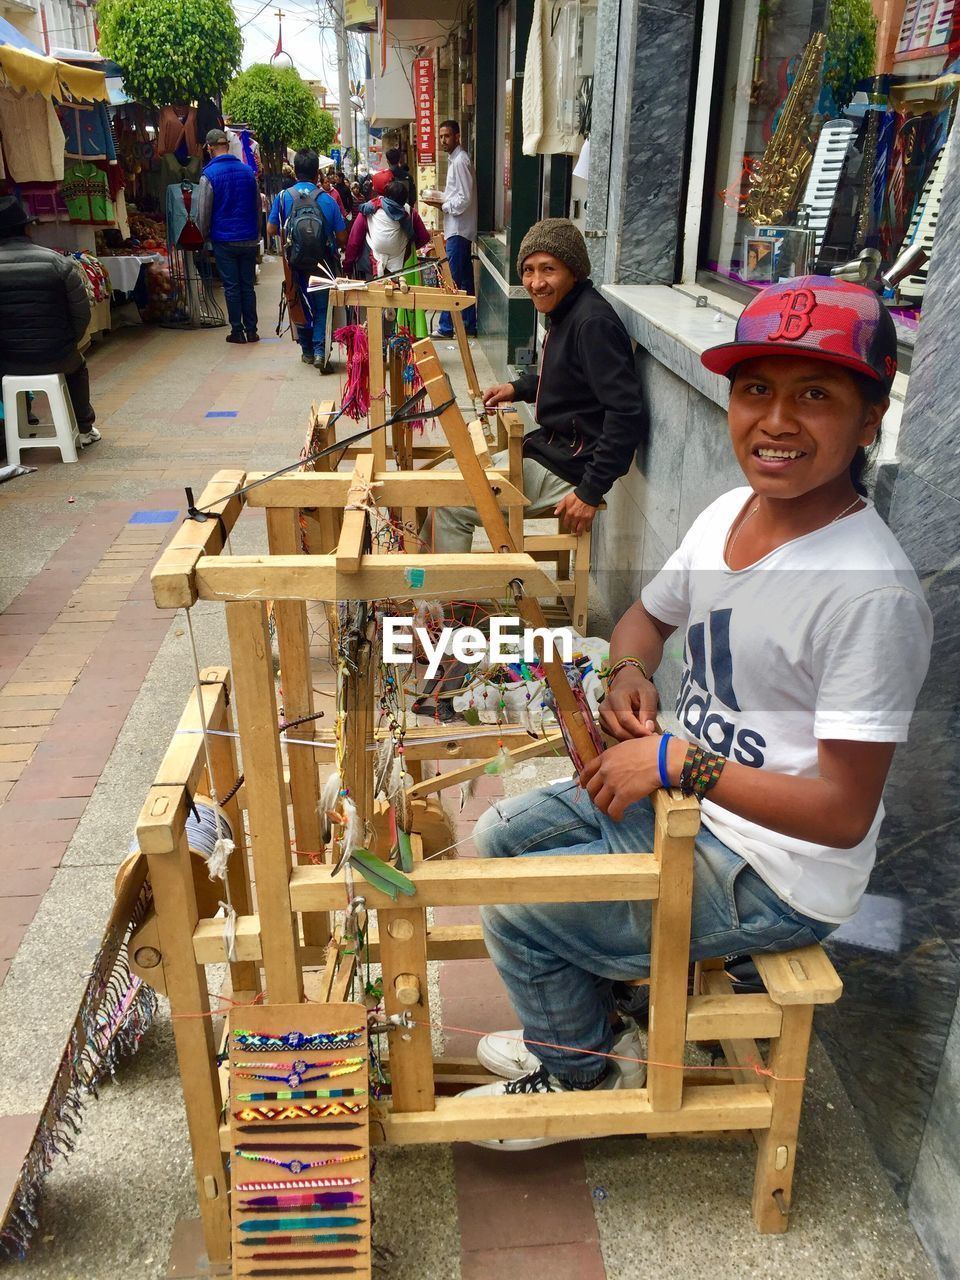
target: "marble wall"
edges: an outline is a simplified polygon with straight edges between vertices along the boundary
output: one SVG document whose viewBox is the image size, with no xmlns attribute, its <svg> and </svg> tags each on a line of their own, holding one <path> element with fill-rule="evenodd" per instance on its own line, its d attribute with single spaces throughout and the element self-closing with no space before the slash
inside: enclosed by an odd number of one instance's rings
<svg viewBox="0 0 960 1280">
<path fill-rule="evenodd" d="M 890 784 L 890 807 L 896 819 L 888 827 L 882 858 L 884 874 L 908 906 L 911 950 L 904 949 L 898 984 L 907 980 L 924 1004 L 926 1013 L 912 1046 L 918 1079 L 915 1086 L 905 1071 L 906 1089 L 934 1087 L 914 1166 L 910 1168 L 908 1202 L 914 1224 L 944 1276 L 960 1278 L 960 1033 L 957 998 L 960 981 L 960 662 L 960 447 L 956 432 L 956 407 L 960 400 L 960 336 L 957 332 L 955 300 L 960 283 L 960 160 L 954 150 L 946 179 L 920 329 L 913 361 L 899 443 L 900 469 L 892 493 L 889 522 L 921 573 L 936 622 L 931 674 L 921 695 L 915 731 Z"/>
<path fill-rule="evenodd" d="M 675 280 L 685 181 L 685 155 L 691 105 L 693 68 L 696 54 L 697 0 L 641 0 L 636 4 L 622 3 L 619 16 L 617 67 L 610 144 L 609 192 L 606 223 L 607 237 L 603 280 L 610 282 L 644 284 L 671 283 Z M 609 73 L 595 85 L 595 101 L 608 91 Z M 591 194 L 595 185 L 591 171 Z M 591 142 L 591 170 L 594 151 Z"/>
</svg>

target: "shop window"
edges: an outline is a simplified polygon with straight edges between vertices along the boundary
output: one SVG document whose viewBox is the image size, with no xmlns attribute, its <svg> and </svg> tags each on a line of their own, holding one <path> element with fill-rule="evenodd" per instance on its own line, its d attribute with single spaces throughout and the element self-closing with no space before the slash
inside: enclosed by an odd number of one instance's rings
<svg viewBox="0 0 960 1280">
<path fill-rule="evenodd" d="M 494 174 L 494 234 L 505 241 L 505 229 L 511 213 L 512 157 L 511 138 L 513 126 L 514 101 L 513 64 L 513 47 L 515 35 L 515 0 L 505 0 L 496 9 L 497 39 L 496 62 L 496 158 Z"/>
<path fill-rule="evenodd" d="M 960 58 L 960 0 L 901 0 L 883 4 L 857 0 L 730 0 L 721 44 L 711 137 L 715 142 L 715 169 L 706 178 L 699 279 L 732 284 L 743 298 L 768 282 L 808 272 L 833 273 L 871 284 L 883 293 L 907 346 L 919 321 L 958 95 L 956 77 L 944 74 Z"/>
</svg>

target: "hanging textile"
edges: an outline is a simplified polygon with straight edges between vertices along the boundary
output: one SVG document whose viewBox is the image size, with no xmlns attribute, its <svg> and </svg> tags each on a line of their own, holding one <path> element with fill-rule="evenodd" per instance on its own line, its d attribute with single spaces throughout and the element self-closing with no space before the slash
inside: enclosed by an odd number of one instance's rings
<svg viewBox="0 0 960 1280">
<path fill-rule="evenodd" d="M 50 182 L 18 183 L 16 194 L 28 216 L 42 222 L 68 221 L 69 215 L 59 183 Z"/>
<path fill-rule="evenodd" d="M 49 99 L 55 98 L 60 101 L 69 98 L 91 101 L 110 101 L 104 73 L 89 68 L 75 66 L 7 44 L 0 44 L 0 85 L 16 92 L 38 93 Z"/>
<path fill-rule="evenodd" d="M 75 164 L 65 172 L 62 189 L 72 223 L 102 225 L 115 226 L 115 210 L 109 195 L 109 184 L 107 174 L 89 162 Z"/>
<path fill-rule="evenodd" d="M 58 113 L 65 136 L 65 154 L 67 158 L 107 160 L 117 160 L 117 153 L 109 118 L 104 104 L 99 102 L 94 104 L 74 103 L 64 103 L 59 106 Z"/>
<path fill-rule="evenodd" d="M 191 156 L 199 156 L 201 148 L 197 130 L 197 112 L 195 107 L 164 106 L 160 111 L 157 141 L 157 154 L 161 156 L 170 153 L 176 154 L 182 164 L 187 162 Z"/>
<path fill-rule="evenodd" d="M 566 63 L 570 53 L 560 48 L 565 36 L 569 33 L 570 23 L 578 20 L 579 10 L 575 0 L 535 0 L 525 60 L 522 93 L 522 150 L 525 155 L 548 154 L 578 155 L 581 139 L 576 127 L 561 128 L 558 122 L 558 108 L 562 77 L 573 75 Z M 572 92 L 568 83 L 567 91 Z"/>
<path fill-rule="evenodd" d="M 17 95 L 7 90 L 0 89 L 0 134 L 10 177 L 19 182 L 49 182 L 62 180 L 64 175 L 64 134 L 52 102 L 38 94 Z"/>
</svg>

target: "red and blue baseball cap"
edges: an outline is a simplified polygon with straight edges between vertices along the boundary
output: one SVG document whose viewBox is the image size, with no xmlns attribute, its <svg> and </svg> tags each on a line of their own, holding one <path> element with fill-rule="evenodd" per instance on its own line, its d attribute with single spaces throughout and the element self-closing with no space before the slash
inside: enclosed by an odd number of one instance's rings
<svg viewBox="0 0 960 1280">
<path fill-rule="evenodd" d="M 748 303 L 737 322 L 735 341 L 707 349 L 700 358 L 704 367 L 725 376 L 743 361 L 774 355 L 790 355 L 823 360 L 877 380 L 889 392 L 897 367 L 897 338 L 894 323 L 879 297 L 871 290 L 854 283 L 827 276 L 810 275 L 789 279 L 767 287 Z"/>
</svg>

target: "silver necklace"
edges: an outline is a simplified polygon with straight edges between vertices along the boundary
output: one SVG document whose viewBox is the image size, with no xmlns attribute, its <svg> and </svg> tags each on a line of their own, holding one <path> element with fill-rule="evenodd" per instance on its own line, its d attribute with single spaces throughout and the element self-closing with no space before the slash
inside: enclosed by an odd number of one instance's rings
<svg viewBox="0 0 960 1280">
<path fill-rule="evenodd" d="M 728 563 L 737 539 L 746 523 L 759 510 L 759 499 L 754 507 L 745 515 L 727 545 L 725 558 Z M 825 525 L 819 528 L 827 527 L 839 521 L 863 500 L 861 495 L 857 495 L 853 502 Z"/>
</svg>

